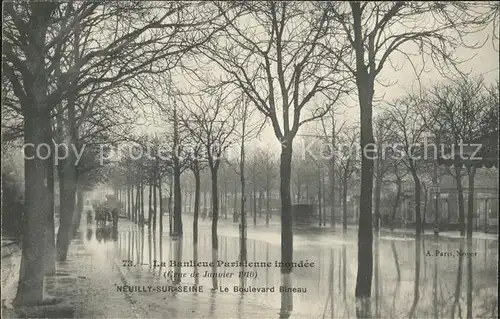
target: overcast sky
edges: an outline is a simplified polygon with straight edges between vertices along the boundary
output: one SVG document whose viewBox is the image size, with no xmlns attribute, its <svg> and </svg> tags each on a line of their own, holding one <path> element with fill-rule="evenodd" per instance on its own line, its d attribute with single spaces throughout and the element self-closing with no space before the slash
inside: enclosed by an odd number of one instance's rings
<svg viewBox="0 0 500 319">
<path fill-rule="evenodd" d="M 407 92 L 418 92 L 420 83 L 425 88 L 433 84 L 448 80 L 441 76 L 437 69 L 433 66 L 431 61 L 427 61 L 426 72 L 422 73 L 419 81 L 410 63 L 400 56 L 393 60 L 397 65 L 399 70 L 395 70 L 388 62 L 377 79 L 384 84 L 376 84 L 375 93 L 377 98 L 382 100 L 374 104 L 374 116 L 381 109 L 377 105 L 392 101 L 397 98 L 402 96 Z M 462 48 L 455 53 L 465 59 L 473 58 L 460 66 L 461 71 L 470 72 L 475 76 L 482 75 L 489 84 L 498 80 L 499 66 L 498 43 L 493 44 L 490 38 L 481 49 L 475 49 Z M 356 94 L 345 99 L 346 106 L 341 106 L 340 111 L 342 114 L 338 117 L 351 123 L 359 120 L 359 109 Z M 279 151 L 279 144 L 269 123 L 259 138 L 250 143 L 250 147 L 271 147 Z M 146 125 L 140 125 L 137 130 L 151 132 L 165 130 L 165 126 L 159 118 L 153 115 L 138 120 L 142 123 L 146 123 Z M 464 39 L 466 42 L 471 44 L 477 41 L 483 41 L 492 34 L 493 28 L 490 27 L 481 33 Z M 421 58 L 413 58 L 413 62 L 419 70 L 422 65 Z M 176 77 L 182 78 L 182 74 L 176 74 Z M 306 133 L 303 128 L 298 133 Z"/>
</svg>

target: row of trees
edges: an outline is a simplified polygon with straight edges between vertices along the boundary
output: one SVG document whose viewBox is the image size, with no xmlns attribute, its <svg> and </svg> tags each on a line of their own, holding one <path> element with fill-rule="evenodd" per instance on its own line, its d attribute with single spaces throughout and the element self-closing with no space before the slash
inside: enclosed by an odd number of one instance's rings
<svg viewBox="0 0 500 319">
<path fill-rule="evenodd" d="M 74 3 L 8 3 L 3 8 L 3 33 L 2 115 L 6 116 L 4 136 L 13 139 L 22 138 L 25 145 L 34 144 L 33 148 L 25 148 L 25 229 L 22 245 L 23 252 L 18 292 L 15 305 L 42 304 L 43 276 L 55 273 L 55 253 L 51 253 L 57 246 L 57 259 L 65 260 L 74 222 L 80 219 L 74 215 L 76 194 L 83 184 L 85 172 L 94 169 L 100 158 L 78 159 L 78 155 L 86 148 L 85 156 L 98 155 L 100 150 L 89 151 L 89 146 L 114 142 L 128 138 L 122 133 L 129 131 L 124 126 L 132 121 L 127 111 L 134 103 L 134 96 L 129 92 L 137 76 L 167 71 L 178 65 L 179 58 L 197 46 L 207 41 L 222 27 L 219 8 L 209 3 L 196 4 L 192 3 Z M 54 195 L 54 168 L 56 168 L 60 193 L 60 223 L 56 244 L 54 240 Z M 53 155 L 55 147 L 38 157 L 35 150 L 38 145 L 54 145 L 54 141 L 65 146 L 68 151 L 66 158 L 55 163 Z M 192 15 L 193 10 L 201 7 L 206 8 L 202 14 Z M 83 169 L 84 163 L 90 164 L 88 169 Z"/>
</svg>

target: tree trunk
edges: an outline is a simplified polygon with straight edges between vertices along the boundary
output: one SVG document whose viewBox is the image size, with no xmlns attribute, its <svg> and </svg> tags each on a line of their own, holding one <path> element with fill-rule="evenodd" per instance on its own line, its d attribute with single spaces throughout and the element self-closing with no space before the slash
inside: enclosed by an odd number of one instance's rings
<svg viewBox="0 0 500 319">
<path fill-rule="evenodd" d="M 75 225 L 74 217 L 75 209 L 75 200 L 77 187 L 76 157 L 74 152 L 69 152 L 67 157 L 58 168 L 59 173 L 60 197 L 60 223 L 58 231 L 56 244 L 57 258 L 60 261 L 65 261 L 67 257 L 67 253 Z M 75 118 L 75 110 L 74 99 L 70 98 L 68 104 L 68 127 L 70 138 L 64 142 L 70 150 L 71 149 L 76 146 L 76 139 L 74 126 Z"/>
<path fill-rule="evenodd" d="M 131 185 L 130 188 L 130 212 L 131 216 L 130 221 L 134 222 L 135 218 L 136 203 L 136 199 L 134 195 L 134 185 Z"/>
<path fill-rule="evenodd" d="M 140 188 L 139 183 L 136 187 L 136 191 L 134 215 L 134 222 L 137 224 L 139 220 L 140 206 Z"/>
<path fill-rule="evenodd" d="M 238 221 L 237 214 L 237 181 L 235 178 L 235 181 L 234 190 L 232 194 L 233 194 L 233 223 L 235 223 Z"/>
<path fill-rule="evenodd" d="M 425 229 L 427 221 L 426 220 L 427 211 L 428 199 L 428 192 L 427 188 L 424 183 L 423 185 L 424 201 L 424 202 L 422 218 L 422 232 L 425 233 Z"/>
<path fill-rule="evenodd" d="M 259 218 L 262 218 L 262 206 L 263 196 L 263 192 L 260 188 L 259 190 L 258 207 L 258 212 Z"/>
<path fill-rule="evenodd" d="M 266 226 L 269 226 L 270 216 L 270 201 L 271 193 L 269 185 L 266 190 Z"/>
<path fill-rule="evenodd" d="M 39 120 L 45 115 L 37 114 L 35 110 L 31 114 L 24 113 L 24 142 L 26 146 L 31 142 L 34 147 L 29 147 L 25 148 L 24 171 L 25 182 L 24 211 L 25 216 L 23 224 L 22 241 L 22 253 L 20 269 L 18 290 L 14 302 L 15 307 L 26 305 L 40 305 L 43 300 L 43 279 L 44 271 L 40 271 L 40 265 L 43 265 L 45 249 L 47 227 L 46 222 L 48 214 L 48 205 L 47 201 L 48 195 L 48 190 L 45 184 L 45 180 L 47 176 L 47 162 L 35 154 L 35 147 L 39 144 L 48 142 L 46 138 L 46 128 L 39 123 L 45 123 Z M 45 91 L 45 87 L 35 79 L 35 92 L 32 94 L 42 95 Z M 44 98 L 32 102 L 39 103 L 42 105 L 35 105 L 38 109 L 45 109 Z"/>
<path fill-rule="evenodd" d="M 192 200 L 193 196 L 193 192 L 191 190 L 189 193 L 189 205 L 188 203 L 189 208 L 188 212 L 191 213 L 193 212 L 192 207 L 193 203 Z"/>
<path fill-rule="evenodd" d="M 459 166 L 455 166 L 455 178 L 458 198 L 458 202 L 459 214 L 458 218 L 460 234 L 461 236 L 465 236 L 465 213 L 463 189 L 461 178 L 461 176 L 462 168 Z"/>
<path fill-rule="evenodd" d="M 59 170 L 60 200 L 60 223 L 57 235 L 56 249 L 57 253 L 57 259 L 61 262 L 66 260 L 70 241 L 72 237 L 74 208 L 75 208 L 75 197 L 76 193 L 75 172 L 73 168 L 73 156 L 69 155 L 67 159 Z"/>
<path fill-rule="evenodd" d="M 55 263 L 56 259 L 55 233 L 54 212 L 55 196 L 54 188 L 55 190 L 54 165 L 54 159 L 52 151 L 51 156 L 47 162 L 47 174 L 48 204 L 46 224 L 46 247 L 45 245 L 46 251 L 44 257 L 44 276 L 50 276 L 56 274 L 56 267 Z M 47 140 L 52 139 L 52 130 L 50 121 L 50 117 L 47 121 L 48 129 L 48 133 Z M 50 148 L 53 152 L 53 147 Z"/>
<path fill-rule="evenodd" d="M 174 176 L 170 176 L 169 187 L 169 230 L 169 236 L 172 236 L 173 232 L 173 204 L 173 182 L 172 177 Z"/>
<path fill-rule="evenodd" d="M 395 229 L 394 228 L 395 219 L 397 210 L 398 206 L 399 208 L 402 192 L 402 185 L 400 179 L 397 183 L 397 188 L 396 197 L 392 208 L 391 225 L 391 230 Z"/>
<path fill-rule="evenodd" d="M 155 175 L 153 178 L 153 223 L 152 228 L 154 232 L 156 231 L 157 219 L 157 176 L 157 172 L 155 169 Z"/>
<path fill-rule="evenodd" d="M 193 243 L 196 245 L 198 242 L 198 226 L 200 199 L 200 173 L 197 167 L 193 171 L 193 172 L 195 179 L 195 189 L 194 208 L 193 229 Z"/>
<path fill-rule="evenodd" d="M 144 185 L 142 181 L 141 183 L 141 219 L 141 230 L 144 225 L 145 216 L 144 207 Z"/>
<path fill-rule="evenodd" d="M 292 272 L 293 252 L 293 231 L 292 227 L 293 223 L 292 210 L 292 206 L 290 190 L 292 153 L 292 140 L 290 139 L 285 141 L 286 143 L 282 148 L 280 162 L 280 181 L 281 211 L 281 259 L 282 263 L 281 272 L 283 274 L 289 274 Z"/>
<path fill-rule="evenodd" d="M 207 192 L 205 190 L 204 193 L 204 202 L 203 217 L 204 219 L 207 215 L 207 197 L 206 199 L 207 195 L 206 197 Z"/>
<path fill-rule="evenodd" d="M 342 201 L 343 215 L 342 219 L 343 223 L 343 231 L 346 232 L 347 230 L 347 181 L 345 176 L 344 178 L 342 190 L 343 191 L 342 196 Z M 354 214 L 356 213 L 354 212 L 353 212 Z"/>
<path fill-rule="evenodd" d="M 162 239 L 163 229 L 163 208 L 162 189 L 162 180 L 159 174 L 158 180 L 158 184 L 159 202 L 159 224 L 160 242 L 162 242 L 161 237 Z"/>
<path fill-rule="evenodd" d="M 322 205 L 321 201 L 322 199 L 322 177 L 320 172 L 318 169 L 318 196 L 317 194 L 318 200 L 317 204 L 318 214 L 319 225 L 321 228 L 322 224 Z"/>
<path fill-rule="evenodd" d="M 150 232 L 151 228 L 152 210 L 152 196 L 153 190 L 152 185 L 152 181 L 150 181 L 149 184 L 148 204 L 148 229 Z"/>
<path fill-rule="evenodd" d="M 380 171 L 376 179 L 374 193 L 375 191 L 375 203 L 374 208 L 375 212 L 375 222 L 374 226 L 376 231 L 380 228 L 380 224 L 381 220 L 380 212 L 381 194 L 381 190 L 382 178 L 380 175 Z M 377 160 L 377 166 L 380 165 L 380 160 Z M 381 168 L 377 168 L 378 171 Z"/>
<path fill-rule="evenodd" d="M 422 243 L 420 241 L 416 241 L 415 244 L 415 265 L 414 286 L 414 297 L 411 308 L 409 313 L 408 318 L 412 319 L 420 297 L 420 290 L 419 286 L 420 282 L 420 271 L 421 265 L 420 267 L 421 259 L 421 247 Z"/>
<path fill-rule="evenodd" d="M 256 189 L 256 185 L 255 176 L 254 178 L 252 188 L 253 188 L 252 193 L 253 219 L 253 225 L 256 226 L 257 222 L 257 208 Z M 255 168 L 253 173 L 255 174 Z"/>
<path fill-rule="evenodd" d="M 415 185 L 415 211 L 416 233 L 416 238 L 420 238 L 422 231 L 421 207 L 421 184 L 418 176 L 416 170 L 412 172 Z"/>
<path fill-rule="evenodd" d="M 218 197 L 218 182 L 217 178 L 218 168 L 216 167 L 210 167 L 211 175 L 212 197 L 212 251 L 217 252 L 219 247 L 218 246 L 218 241 L 217 228 L 219 208 Z"/>
<path fill-rule="evenodd" d="M 361 165 L 361 181 L 359 213 L 358 244 L 358 269 L 356 281 L 355 297 L 362 303 L 358 315 L 363 317 L 370 315 L 360 310 L 365 309 L 364 304 L 369 302 L 365 299 L 370 297 L 371 293 L 373 270 L 373 259 L 372 202 L 373 180 L 373 156 L 362 156 Z M 360 130 L 361 150 L 370 150 L 367 146 L 374 145 L 372 116 L 373 81 L 370 79 L 363 61 L 360 61 L 359 52 L 357 52 L 357 81 L 360 106 L 360 120 L 361 128 Z M 356 29 L 360 28 L 360 14 L 353 11 Z M 357 34 L 356 39 L 360 40 Z M 354 6 L 359 6 L 359 4 L 354 4 Z M 356 30 L 357 33 L 361 30 Z"/>
<path fill-rule="evenodd" d="M 246 223 L 245 200 L 246 202 L 245 193 L 245 141 L 246 117 L 243 118 L 242 132 L 243 132 L 241 140 L 240 154 L 240 173 L 241 195 L 241 214 L 240 237 L 240 260 L 243 262 L 247 260 L 246 234 Z M 246 113 L 246 103 L 245 105 L 245 115 Z"/>
<path fill-rule="evenodd" d="M 472 238 L 473 226 L 474 203 L 474 179 L 476 170 L 475 166 L 470 166 L 467 168 L 468 170 L 469 181 L 468 186 L 468 205 L 467 226 L 467 238 L 470 239 Z"/>
<path fill-rule="evenodd" d="M 77 196 L 76 200 L 77 202 L 76 209 L 76 213 L 73 224 L 74 226 L 73 230 L 73 234 L 76 234 L 79 229 L 82 215 L 83 214 L 84 200 L 84 196 L 83 192 L 77 184 L 77 191 L 76 196 Z"/>
<path fill-rule="evenodd" d="M 180 179 L 181 175 L 181 171 L 178 157 L 174 157 L 174 216 L 173 235 L 178 236 L 182 235 L 183 231 L 182 218 L 182 202 L 181 183 Z"/>
<path fill-rule="evenodd" d="M 130 185 L 127 185 L 127 218 L 130 220 L 132 220 L 131 211 L 131 194 Z"/>
<path fill-rule="evenodd" d="M 60 187 L 60 226 L 58 231 L 56 247 L 58 260 L 62 261 L 66 260 L 70 241 L 73 236 L 73 231 L 75 228 L 75 221 L 74 217 L 75 211 L 75 199 L 77 188 L 77 168 L 75 152 L 69 151 L 68 156 L 63 162 L 62 168 L 59 181 L 61 186 L 63 182 L 64 187 Z M 66 101 L 67 117 L 65 125 L 66 129 L 66 134 L 65 143 L 68 150 L 75 148 L 79 151 L 78 142 L 78 130 L 76 124 L 76 102 L 78 93 L 77 91 L 78 69 L 71 73 L 69 80 L 69 84 L 67 88 Z M 72 55 L 73 63 L 77 63 L 79 57 L 78 46 L 74 45 Z M 74 43 L 79 43 L 79 32 L 77 27 L 74 34 Z"/>
<path fill-rule="evenodd" d="M 335 150 L 336 146 L 335 135 L 336 134 L 335 129 L 335 119 L 333 115 L 332 118 L 332 158 L 331 158 L 329 167 L 331 190 L 331 226 L 334 231 L 336 226 L 335 207 L 335 189 L 336 185 L 335 178 Z"/>
<path fill-rule="evenodd" d="M 224 195 L 224 215 L 226 220 L 227 220 L 228 204 L 227 206 L 228 198 L 228 194 L 227 179 L 225 180 Z"/>
</svg>

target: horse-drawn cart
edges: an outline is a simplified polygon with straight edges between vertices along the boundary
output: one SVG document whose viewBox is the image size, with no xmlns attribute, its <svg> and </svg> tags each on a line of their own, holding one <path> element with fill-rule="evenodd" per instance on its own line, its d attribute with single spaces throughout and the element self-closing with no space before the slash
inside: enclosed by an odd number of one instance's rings
<svg viewBox="0 0 500 319">
<path fill-rule="evenodd" d="M 119 208 L 119 204 L 116 198 L 111 195 L 106 195 L 106 202 L 94 205 L 95 217 L 97 227 L 105 227 L 110 225 L 111 223 L 114 228 L 117 228 L 118 222 Z"/>
</svg>

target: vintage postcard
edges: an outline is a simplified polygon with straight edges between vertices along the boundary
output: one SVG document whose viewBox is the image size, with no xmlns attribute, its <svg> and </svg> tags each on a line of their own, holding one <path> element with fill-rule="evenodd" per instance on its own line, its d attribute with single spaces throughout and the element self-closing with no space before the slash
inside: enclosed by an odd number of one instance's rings
<svg viewBox="0 0 500 319">
<path fill-rule="evenodd" d="M 498 318 L 498 253 L 499 7 L 496 2 L 220 1 L 4 1 L 2 8 L 2 259 L 2 318 L 243 318 Z"/>
</svg>

